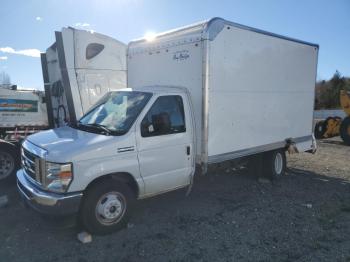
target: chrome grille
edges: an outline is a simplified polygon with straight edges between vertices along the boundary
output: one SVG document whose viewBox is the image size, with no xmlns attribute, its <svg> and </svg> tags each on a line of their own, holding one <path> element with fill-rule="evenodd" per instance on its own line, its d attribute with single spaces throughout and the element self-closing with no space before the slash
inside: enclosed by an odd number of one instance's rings
<svg viewBox="0 0 350 262">
<path fill-rule="evenodd" d="M 37 182 L 40 182 L 39 165 L 39 158 L 35 155 L 24 148 L 22 147 L 21 157 L 21 161 L 22 167 L 28 176 Z"/>
</svg>

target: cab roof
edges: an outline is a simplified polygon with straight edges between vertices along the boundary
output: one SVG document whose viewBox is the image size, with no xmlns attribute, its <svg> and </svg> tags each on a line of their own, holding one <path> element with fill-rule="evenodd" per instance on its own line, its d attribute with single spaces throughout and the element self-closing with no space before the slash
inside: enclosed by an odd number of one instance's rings
<svg viewBox="0 0 350 262">
<path fill-rule="evenodd" d="M 149 92 L 154 94 L 158 94 L 163 93 L 161 94 L 168 93 L 186 93 L 187 91 L 187 89 L 183 87 L 175 86 L 159 85 L 155 85 L 153 86 L 148 86 L 132 88 L 125 88 L 117 90 L 115 91 L 130 91 Z"/>
</svg>

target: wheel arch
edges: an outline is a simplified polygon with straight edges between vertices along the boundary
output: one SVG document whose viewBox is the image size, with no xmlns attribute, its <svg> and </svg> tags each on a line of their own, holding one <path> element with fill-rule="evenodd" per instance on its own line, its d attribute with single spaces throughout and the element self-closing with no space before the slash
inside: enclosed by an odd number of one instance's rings
<svg viewBox="0 0 350 262">
<path fill-rule="evenodd" d="M 1 139 L 0 140 L 0 145 L 8 146 L 14 149 L 18 148 L 17 147 L 16 145 L 8 141 Z"/>
<path fill-rule="evenodd" d="M 87 186 L 84 191 L 85 192 L 90 188 L 95 185 L 99 183 L 104 183 L 105 181 L 112 180 L 121 182 L 127 184 L 133 192 L 136 199 L 139 197 L 140 190 L 139 185 L 133 175 L 127 172 L 115 172 L 117 173 L 112 173 L 101 176 L 100 176 L 89 182 Z"/>
</svg>

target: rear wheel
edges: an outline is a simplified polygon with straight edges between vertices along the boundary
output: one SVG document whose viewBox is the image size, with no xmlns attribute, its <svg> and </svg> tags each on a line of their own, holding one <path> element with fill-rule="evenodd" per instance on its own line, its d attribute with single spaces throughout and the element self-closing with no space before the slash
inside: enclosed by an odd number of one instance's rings
<svg viewBox="0 0 350 262">
<path fill-rule="evenodd" d="M 132 192 L 126 184 L 111 179 L 107 179 L 90 187 L 84 195 L 84 197 L 80 212 L 80 220 L 83 226 L 88 232 L 101 235 L 111 233 L 120 229 L 124 228 L 127 224 L 134 197 Z"/>
<path fill-rule="evenodd" d="M 340 129 L 340 135 L 342 139 L 345 143 L 346 144 L 350 146 L 350 117 L 345 117 L 347 118 L 344 118 L 341 124 Z"/>
<path fill-rule="evenodd" d="M 286 158 L 285 151 L 281 149 L 282 150 L 277 150 L 265 153 L 263 161 L 263 168 L 264 176 L 274 179 L 278 178 L 284 175 L 285 174 L 286 166 Z"/>
<path fill-rule="evenodd" d="M 5 180 L 14 179 L 15 175 L 18 165 L 18 154 L 16 148 L 6 143 L 0 143 L 0 180 Z"/>
</svg>

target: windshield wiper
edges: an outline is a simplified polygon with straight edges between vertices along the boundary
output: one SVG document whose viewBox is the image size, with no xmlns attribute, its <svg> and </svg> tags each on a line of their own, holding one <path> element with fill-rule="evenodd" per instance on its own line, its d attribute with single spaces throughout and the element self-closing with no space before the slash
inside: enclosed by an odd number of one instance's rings
<svg viewBox="0 0 350 262">
<path fill-rule="evenodd" d="M 113 132 L 113 131 L 109 129 L 104 125 L 99 124 L 95 123 L 89 124 L 83 124 L 80 122 L 78 123 L 81 125 L 90 127 L 94 127 L 104 131 L 109 135 Z"/>
</svg>

